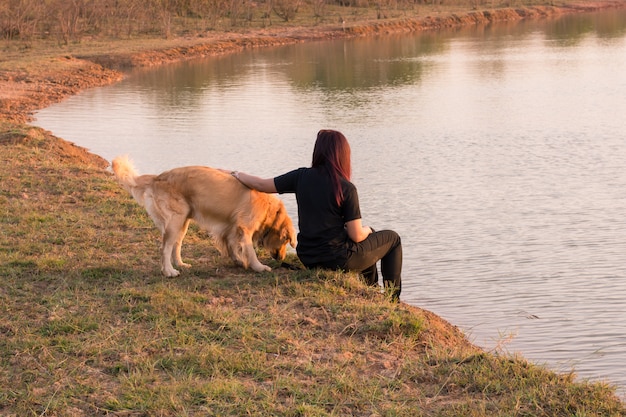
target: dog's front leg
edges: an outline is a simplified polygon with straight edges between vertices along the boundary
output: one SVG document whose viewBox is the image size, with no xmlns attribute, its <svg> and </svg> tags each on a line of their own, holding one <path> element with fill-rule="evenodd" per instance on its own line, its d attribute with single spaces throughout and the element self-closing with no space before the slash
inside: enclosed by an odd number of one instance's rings
<svg viewBox="0 0 626 417">
<path fill-rule="evenodd" d="M 263 264 L 257 259 L 256 253 L 252 244 L 250 243 L 249 245 L 245 245 L 244 249 L 245 255 L 248 259 L 249 265 L 254 271 L 258 272 L 271 271 L 271 267 Z"/>
<path fill-rule="evenodd" d="M 261 263 L 258 259 L 256 252 L 253 245 L 251 236 L 246 234 L 244 238 L 243 249 L 243 254 L 244 262 L 246 262 L 250 268 L 257 272 L 271 271 L 270 267 Z"/>
<path fill-rule="evenodd" d="M 258 260 L 252 240 L 252 235 L 246 228 L 238 227 L 237 229 L 231 230 L 227 238 L 228 253 L 235 262 L 241 265 L 246 269 L 251 268 L 257 272 L 271 271 L 270 267 L 263 264 Z"/>
</svg>

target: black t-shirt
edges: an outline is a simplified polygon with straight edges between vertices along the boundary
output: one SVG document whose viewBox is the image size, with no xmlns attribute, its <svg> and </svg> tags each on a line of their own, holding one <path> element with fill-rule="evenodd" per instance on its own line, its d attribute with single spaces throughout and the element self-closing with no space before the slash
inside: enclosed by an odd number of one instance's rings
<svg viewBox="0 0 626 417">
<path fill-rule="evenodd" d="M 299 231 L 297 249 L 298 256 L 305 265 L 312 265 L 323 262 L 346 259 L 349 239 L 345 226 L 346 222 L 361 218 L 359 202 L 356 187 L 350 182 L 346 180 L 341 181 L 344 197 L 341 205 L 337 204 L 333 191 L 331 178 L 323 167 L 315 168 L 300 168 L 274 178 L 275 187 L 279 193 L 295 193 L 297 202 Z"/>
</svg>

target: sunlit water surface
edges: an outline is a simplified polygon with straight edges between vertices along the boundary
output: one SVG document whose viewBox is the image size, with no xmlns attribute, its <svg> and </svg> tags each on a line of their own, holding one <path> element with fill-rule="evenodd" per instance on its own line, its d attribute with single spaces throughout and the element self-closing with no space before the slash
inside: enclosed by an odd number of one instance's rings
<svg viewBox="0 0 626 417">
<path fill-rule="evenodd" d="M 500 347 L 565 373 L 573 369 L 580 377 L 616 383 L 622 393 L 626 385 L 626 67 L 626 16 L 623 12 L 570 16 L 554 20 L 462 29 L 458 31 L 314 43 L 252 51 L 131 74 L 125 81 L 110 87 L 90 90 L 37 113 L 37 124 L 108 159 L 129 153 L 142 173 L 154 173 L 177 166 L 199 164 L 241 170 L 267 177 L 309 164 L 315 135 L 320 127 L 343 130 L 353 146 L 354 183 L 359 187 L 364 222 L 377 229 L 393 228 L 401 234 L 405 250 L 403 301 L 431 310 L 463 329 L 472 341 L 488 349 Z M 297 217 L 293 196 L 283 196 L 292 217 Z"/>
</svg>

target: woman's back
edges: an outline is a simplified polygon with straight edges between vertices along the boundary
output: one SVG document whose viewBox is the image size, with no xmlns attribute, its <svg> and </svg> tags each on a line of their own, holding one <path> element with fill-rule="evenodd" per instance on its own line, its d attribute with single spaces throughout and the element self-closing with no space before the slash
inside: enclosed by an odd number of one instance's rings
<svg viewBox="0 0 626 417">
<path fill-rule="evenodd" d="M 296 194 L 299 222 L 299 230 L 297 251 L 300 258 L 307 262 L 322 262 L 337 257 L 338 250 L 345 250 L 347 246 L 348 236 L 344 226 L 346 222 L 361 217 L 356 190 L 353 184 L 346 180 L 342 180 L 341 184 L 344 198 L 340 206 L 336 201 L 332 181 L 326 170 L 321 167 L 315 168 L 301 168 L 275 178 L 276 189 L 282 193 L 291 192 Z"/>
</svg>

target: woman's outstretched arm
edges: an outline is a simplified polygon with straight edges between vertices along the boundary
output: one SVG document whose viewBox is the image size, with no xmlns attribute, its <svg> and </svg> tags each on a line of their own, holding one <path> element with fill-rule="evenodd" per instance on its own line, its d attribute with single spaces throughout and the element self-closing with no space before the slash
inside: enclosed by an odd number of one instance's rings
<svg viewBox="0 0 626 417">
<path fill-rule="evenodd" d="M 263 178 L 255 176 L 241 172 L 236 171 L 232 171 L 231 174 L 241 182 L 241 183 L 249 188 L 259 191 L 267 193 L 276 193 L 277 191 L 274 181 L 274 178 Z"/>
</svg>

